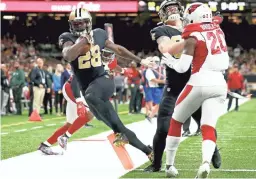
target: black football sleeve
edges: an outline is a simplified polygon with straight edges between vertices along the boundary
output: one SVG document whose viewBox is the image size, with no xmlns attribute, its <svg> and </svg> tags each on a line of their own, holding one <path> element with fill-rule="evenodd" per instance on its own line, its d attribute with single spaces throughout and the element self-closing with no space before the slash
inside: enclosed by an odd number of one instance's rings
<svg viewBox="0 0 256 179">
<path fill-rule="evenodd" d="M 156 27 L 150 31 L 150 34 L 153 41 L 156 41 L 159 37 L 164 36 L 168 36 L 170 35 L 166 33 L 164 29 L 160 26 L 158 27 Z"/>
<path fill-rule="evenodd" d="M 62 50 L 63 47 L 63 44 L 66 42 L 71 41 L 72 43 L 72 39 L 70 37 L 70 33 L 66 32 L 60 35 L 58 40 L 59 42 L 59 46 Z"/>
</svg>

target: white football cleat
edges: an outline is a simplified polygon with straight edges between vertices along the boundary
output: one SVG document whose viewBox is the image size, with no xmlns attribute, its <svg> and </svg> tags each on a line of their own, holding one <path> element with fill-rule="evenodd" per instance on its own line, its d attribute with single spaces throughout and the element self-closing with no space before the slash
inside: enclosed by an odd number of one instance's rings
<svg viewBox="0 0 256 179">
<path fill-rule="evenodd" d="M 170 168 L 166 167 L 165 173 L 166 171 L 166 177 L 177 177 L 179 173 L 178 174 L 178 170 L 173 166 L 168 167 Z"/>
<path fill-rule="evenodd" d="M 197 178 L 199 179 L 203 178 L 207 178 L 210 172 L 210 164 L 209 163 L 206 163 L 202 164 L 199 168 L 197 175 L 196 179 Z"/>
<path fill-rule="evenodd" d="M 67 150 L 67 148 L 68 138 L 63 135 L 59 137 L 58 137 L 57 141 L 58 141 L 59 146 L 65 150 Z"/>
</svg>

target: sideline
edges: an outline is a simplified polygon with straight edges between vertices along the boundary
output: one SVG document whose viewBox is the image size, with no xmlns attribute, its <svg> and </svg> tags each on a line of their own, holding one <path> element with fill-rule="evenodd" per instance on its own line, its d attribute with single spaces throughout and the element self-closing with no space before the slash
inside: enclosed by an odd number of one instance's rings
<svg viewBox="0 0 256 179">
<path fill-rule="evenodd" d="M 19 126 L 25 124 L 37 123 L 40 124 L 40 122 L 25 121 L 25 122 L 14 123 L 10 124 L 1 125 L 1 129 L 3 128 L 15 126 Z M 43 119 L 42 122 L 48 121 L 50 120 L 63 119 L 67 118 L 64 116 L 62 117 L 57 117 L 53 118 Z M 128 111 L 123 111 L 121 112 L 117 113 L 121 115 L 125 114 L 128 114 Z"/>
</svg>

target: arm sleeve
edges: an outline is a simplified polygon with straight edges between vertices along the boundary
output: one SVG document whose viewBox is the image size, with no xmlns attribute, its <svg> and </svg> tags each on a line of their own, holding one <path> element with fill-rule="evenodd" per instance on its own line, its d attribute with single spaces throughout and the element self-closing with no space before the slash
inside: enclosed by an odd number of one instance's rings
<svg viewBox="0 0 256 179">
<path fill-rule="evenodd" d="M 38 81 L 37 77 L 36 79 L 38 70 L 37 68 L 34 68 L 31 73 L 31 81 L 35 84 L 33 85 L 39 86 L 41 84 L 40 81 L 39 79 Z"/>
<path fill-rule="evenodd" d="M 175 64 L 174 67 L 175 70 L 180 73 L 185 73 L 190 68 L 193 58 L 194 57 L 189 55 L 183 54 L 182 53 L 181 58 L 178 62 L 178 63 Z"/>
<path fill-rule="evenodd" d="M 146 75 L 147 80 L 150 81 L 153 79 L 157 79 L 156 78 L 152 70 L 151 69 L 147 69 L 146 72 L 145 77 Z"/>
<path fill-rule="evenodd" d="M 80 94 L 80 88 L 77 80 L 75 76 L 74 75 L 71 82 L 71 86 L 73 94 L 76 99 L 81 97 Z"/>
<path fill-rule="evenodd" d="M 180 59 L 176 61 L 167 61 L 167 64 L 165 64 L 179 73 L 185 73 L 189 69 L 193 59 L 193 56 L 188 55 L 184 54 L 182 54 Z"/>
</svg>

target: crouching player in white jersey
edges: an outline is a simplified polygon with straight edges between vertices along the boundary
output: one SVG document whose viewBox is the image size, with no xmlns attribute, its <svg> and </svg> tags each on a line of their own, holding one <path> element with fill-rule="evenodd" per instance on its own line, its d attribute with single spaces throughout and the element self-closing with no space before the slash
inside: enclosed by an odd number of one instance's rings
<svg viewBox="0 0 256 179">
<path fill-rule="evenodd" d="M 51 146 L 57 142 L 57 139 L 59 144 L 62 148 L 66 149 L 67 143 L 67 139 L 75 132 L 92 119 L 93 117 L 92 113 L 90 112 L 88 107 L 86 107 L 86 103 L 83 97 L 81 97 L 80 90 L 80 89 L 76 80 L 75 76 L 71 76 L 69 80 L 64 84 L 63 89 L 63 95 L 64 97 L 67 101 L 66 112 L 66 116 L 67 122 L 61 127 L 56 130 L 53 135 L 46 140 L 46 141 L 41 143 L 38 149 L 47 155 L 55 155 L 62 154 L 57 152 L 52 151 Z"/>
<path fill-rule="evenodd" d="M 184 48 L 182 56 L 178 62 L 173 63 L 172 68 L 181 73 L 186 72 L 192 63 L 192 71 L 190 79 L 177 99 L 168 134 L 167 139 L 166 170 L 167 177 L 174 177 L 178 175 L 178 171 L 174 166 L 175 155 L 181 139 L 181 129 L 182 125 L 188 118 L 193 113 L 202 105 L 201 129 L 203 138 L 202 147 L 202 164 L 199 169 L 197 174 L 197 178 L 207 178 L 210 171 L 210 164 L 214 150 L 216 145 L 215 128 L 218 118 L 221 114 L 221 109 L 223 106 L 227 93 L 227 86 L 222 72 L 228 68 L 229 60 L 224 34 L 218 25 L 212 22 L 212 12 L 208 6 L 201 3 L 193 3 L 186 8 L 184 15 L 184 20 L 186 22 L 182 36 L 184 40 Z"/>
</svg>

